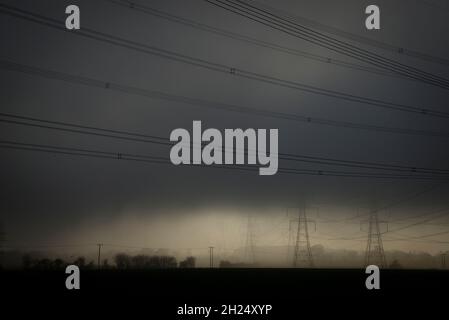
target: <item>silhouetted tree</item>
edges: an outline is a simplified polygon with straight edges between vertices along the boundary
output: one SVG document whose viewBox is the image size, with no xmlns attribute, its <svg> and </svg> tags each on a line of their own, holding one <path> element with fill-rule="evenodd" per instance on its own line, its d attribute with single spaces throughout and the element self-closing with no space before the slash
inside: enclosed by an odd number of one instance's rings
<svg viewBox="0 0 449 320">
<path fill-rule="evenodd" d="M 79 267 L 80 268 L 84 268 L 86 264 L 86 262 L 85 258 L 81 256 L 82 257 L 78 257 L 73 263 L 75 265 Z"/>
<path fill-rule="evenodd" d="M 37 269 L 42 270 L 48 270 L 53 269 L 53 264 L 51 260 L 47 258 L 42 258 L 44 259 L 41 259 L 36 262 L 34 267 Z"/>
<path fill-rule="evenodd" d="M 182 268 L 195 268 L 196 262 L 196 258 L 192 256 L 189 256 L 184 260 L 180 262 L 179 267 Z"/>
<path fill-rule="evenodd" d="M 393 260 L 391 264 L 390 263 L 390 268 L 393 269 L 402 269 L 402 265 L 400 264 L 398 260 Z"/>
<path fill-rule="evenodd" d="M 85 269 L 95 269 L 96 265 L 95 265 L 94 261 L 91 260 L 85 267 Z"/>
<path fill-rule="evenodd" d="M 242 262 L 231 263 L 230 261 L 222 260 L 219 265 L 220 268 L 247 268 L 255 266 L 253 265 L 255 264 L 241 263 Z"/>
<path fill-rule="evenodd" d="M 59 258 L 52 260 L 47 258 L 37 259 L 33 259 L 30 254 L 26 254 L 22 256 L 22 265 L 24 269 L 50 270 L 59 270 L 64 268 L 67 264 L 65 261 Z"/>
<path fill-rule="evenodd" d="M 177 263 L 176 258 L 171 256 L 152 256 L 142 255 L 130 256 L 126 254 L 121 253 L 116 255 L 114 259 L 116 265 L 118 269 L 137 269 L 160 268 L 177 268 Z"/>
<path fill-rule="evenodd" d="M 131 263 L 133 268 L 138 269 L 143 269 L 149 267 L 150 261 L 149 257 L 145 255 L 136 255 L 131 258 Z"/>
<path fill-rule="evenodd" d="M 131 260 L 129 255 L 123 253 L 119 253 L 114 257 L 115 263 L 118 269 L 129 269 L 131 266 Z"/>
<path fill-rule="evenodd" d="M 58 258 L 59 259 L 55 259 L 53 263 L 55 269 L 62 269 L 66 264 L 63 260 Z"/>
<path fill-rule="evenodd" d="M 232 267 L 232 266 L 231 262 L 225 260 L 221 260 L 223 261 L 220 261 L 219 267 L 222 268 L 228 268 Z"/>
<path fill-rule="evenodd" d="M 109 264 L 108 259 L 104 259 L 102 263 L 102 269 L 109 269 L 111 268 Z"/>
<path fill-rule="evenodd" d="M 159 265 L 160 268 L 176 268 L 177 266 L 177 262 L 175 257 L 169 256 L 162 256 L 158 257 L 160 262 Z"/>
</svg>

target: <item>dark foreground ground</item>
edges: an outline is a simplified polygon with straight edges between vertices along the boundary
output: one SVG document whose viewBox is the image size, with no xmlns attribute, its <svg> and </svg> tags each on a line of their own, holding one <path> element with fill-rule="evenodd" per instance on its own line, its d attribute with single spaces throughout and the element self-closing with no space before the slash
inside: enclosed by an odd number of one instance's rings
<svg viewBox="0 0 449 320">
<path fill-rule="evenodd" d="M 3 306 L 14 308 L 14 312 L 31 311 L 35 316 L 44 315 L 50 319 L 53 315 L 60 318 L 61 313 L 52 312 L 60 307 L 70 314 L 81 311 L 88 316 L 126 313 L 125 319 L 135 319 L 138 312 L 143 319 L 205 319 L 204 316 L 178 316 L 177 311 L 180 306 L 210 306 L 217 311 L 206 319 L 246 319 L 249 315 L 225 315 L 221 314 L 223 304 L 240 305 L 254 304 L 263 305 L 272 305 L 273 309 L 268 315 L 250 315 L 250 319 L 286 319 L 333 318 L 340 319 L 353 318 L 360 319 L 382 317 L 402 319 L 425 312 L 425 319 L 431 319 L 432 314 L 440 314 L 445 319 L 449 302 L 449 272 L 434 270 L 381 270 L 381 290 L 367 290 L 365 286 L 366 273 L 361 269 L 200 269 L 174 269 L 168 270 L 126 271 L 102 270 L 81 270 L 81 290 L 66 290 L 65 285 L 65 271 L 0 271 L 0 281 Z"/>
</svg>

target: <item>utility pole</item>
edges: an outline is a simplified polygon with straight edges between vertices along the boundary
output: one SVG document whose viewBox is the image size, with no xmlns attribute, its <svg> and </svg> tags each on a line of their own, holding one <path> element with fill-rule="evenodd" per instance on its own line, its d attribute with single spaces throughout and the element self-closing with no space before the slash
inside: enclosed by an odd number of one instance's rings
<svg viewBox="0 0 449 320">
<path fill-rule="evenodd" d="M 212 246 L 209 247 L 210 263 L 210 268 L 213 268 L 214 267 L 213 254 L 214 247 Z"/>
<path fill-rule="evenodd" d="M 294 253 L 293 263 L 293 267 L 308 267 L 313 268 L 314 264 L 313 257 L 310 245 L 309 235 L 308 228 L 308 223 L 312 222 L 314 221 L 307 220 L 305 205 L 303 208 L 298 208 L 298 219 L 293 221 L 297 223 L 296 235 Z"/>
<path fill-rule="evenodd" d="M 446 253 L 442 253 L 441 256 L 441 265 L 442 269 L 446 269 Z"/>
<path fill-rule="evenodd" d="M 246 238 L 245 253 L 245 260 L 249 263 L 255 263 L 255 241 L 254 226 L 254 222 L 253 217 L 250 216 L 252 215 L 248 215 L 247 230 Z"/>
<path fill-rule="evenodd" d="M 387 264 L 383 246 L 380 228 L 380 223 L 377 211 L 370 212 L 368 237 L 365 255 L 365 267 L 369 265 L 375 265 L 381 268 L 387 267 Z"/>
<path fill-rule="evenodd" d="M 98 269 L 101 269 L 101 247 L 104 245 L 100 243 L 98 245 L 97 243 L 98 249 L 98 258 L 97 265 Z"/>
</svg>

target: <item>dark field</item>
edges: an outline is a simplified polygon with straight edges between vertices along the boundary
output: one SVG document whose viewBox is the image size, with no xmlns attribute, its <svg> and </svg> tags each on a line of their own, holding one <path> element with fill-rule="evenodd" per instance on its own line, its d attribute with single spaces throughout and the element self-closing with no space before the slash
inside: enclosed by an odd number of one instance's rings
<svg viewBox="0 0 449 320">
<path fill-rule="evenodd" d="M 166 270 L 123 271 L 111 270 L 81 270 L 81 289 L 69 291 L 65 287 L 65 271 L 1 271 L 1 286 L 6 298 L 28 304 L 36 303 L 51 306 L 76 306 L 76 310 L 87 306 L 97 312 L 144 312 L 148 314 L 148 319 L 202 319 L 203 317 L 177 317 L 176 311 L 178 306 L 189 305 L 209 305 L 217 308 L 224 304 L 273 304 L 273 310 L 269 316 L 251 315 L 255 319 L 286 319 L 288 315 L 298 315 L 298 319 L 307 314 L 324 315 L 328 314 L 346 318 L 364 318 L 378 314 L 395 314 L 400 317 L 424 311 L 428 314 L 441 311 L 448 296 L 449 272 L 436 270 L 381 270 L 381 290 L 366 290 L 365 285 L 366 276 L 363 269 L 170 269 Z M 227 319 L 240 319 L 246 316 L 231 316 L 215 315 L 208 318 Z"/>
</svg>

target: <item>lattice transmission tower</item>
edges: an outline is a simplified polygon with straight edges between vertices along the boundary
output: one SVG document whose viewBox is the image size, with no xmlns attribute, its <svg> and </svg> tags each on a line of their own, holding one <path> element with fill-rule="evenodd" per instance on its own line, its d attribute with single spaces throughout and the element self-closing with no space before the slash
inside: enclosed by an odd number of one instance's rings
<svg viewBox="0 0 449 320">
<path fill-rule="evenodd" d="M 295 222 L 297 222 L 296 219 L 293 219 L 289 218 L 288 222 L 289 223 L 288 228 L 288 239 L 287 252 L 286 257 L 288 262 L 290 262 L 292 259 L 294 247 L 293 246 L 295 242 L 296 237 L 295 236 L 295 232 L 296 226 Z M 290 209 L 287 209 L 287 216 L 289 217 L 288 210 Z"/>
<path fill-rule="evenodd" d="M 375 265 L 379 267 L 379 268 L 383 268 L 387 266 L 385 254 L 382 241 L 382 234 L 380 228 L 380 222 L 378 218 L 378 214 L 376 210 L 375 212 L 370 213 L 369 221 L 367 245 L 365 255 L 365 267 L 369 265 Z"/>
<path fill-rule="evenodd" d="M 309 235 L 308 224 L 312 222 L 311 220 L 307 220 L 306 211 L 305 207 L 301 208 L 298 208 L 298 215 L 297 219 L 290 220 L 290 225 L 296 227 L 296 232 L 293 240 L 295 245 L 293 252 L 293 267 L 314 267 L 314 262 L 310 244 Z M 289 242 L 290 240 L 290 234 L 289 236 Z"/>
<path fill-rule="evenodd" d="M 247 263 L 249 263 L 254 264 L 256 260 L 255 247 L 256 243 L 254 225 L 254 218 L 250 215 L 248 215 L 247 227 L 246 234 L 245 254 L 245 259 Z"/>
</svg>

